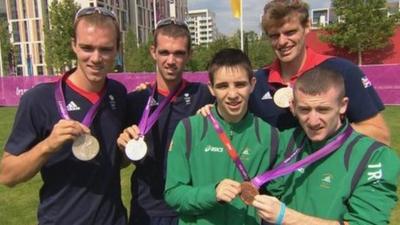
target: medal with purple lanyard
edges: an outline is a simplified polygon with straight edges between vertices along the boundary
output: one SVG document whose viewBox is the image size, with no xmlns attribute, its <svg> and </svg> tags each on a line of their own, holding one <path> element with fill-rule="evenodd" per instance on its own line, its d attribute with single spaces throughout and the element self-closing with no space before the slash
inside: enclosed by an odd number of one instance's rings
<svg viewBox="0 0 400 225">
<path fill-rule="evenodd" d="M 229 155 L 235 163 L 244 181 L 241 185 L 241 192 L 240 197 L 248 206 L 254 201 L 254 197 L 259 194 L 258 189 L 267 182 L 290 173 L 300 168 L 305 167 L 319 160 L 333 152 L 341 146 L 351 134 L 353 130 L 350 125 L 347 128 L 344 132 L 339 135 L 333 140 L 323 147 L 307 157 L 297 162 L 291 163 L 291 162 L 299 152 L 303 149 L 305 143 L 304 139 L 301 146 L 295 149 L 288 158 L 287 158 L 274 169 L 257 176 L 250 180 L 248 173 L 245 168 L 238 155 L 237 152 L 232 145 L 229 139 L 220 126 L 214 117 L 211 112 L 207 117 L 211 122 L 218 134 L 220 139 L 225 146 Z"/>
<path fill-rule="evenodd" d="M 100 149 L 98 140 L 90 134 L 83 133 L 73 141 L 72 150 L 73 155 L 78 159 L 83 161 L 87 161 L 91 160 L 96 157 Z M 62 84 L 63 78 L 61 78 L 57 83 L 55 89 L 55 97 L 59 113 L 62 118 L 70 120 L 71 119 L 68 113 L 62 88 Z M 90 108 L 84 117 L 81 123 L 88 127 L 91 125 L 106 91 L 103 91 L 101 96 Z"/>
<path fill-rule="evenodd" d="M 185 86 L 185 82 L 182 80 L 180 87 L 175 90 L 168 95 L 158 106 L 150 116 L 152 101 L 154 98 L 155 92 L 157 88 L 156 84 L 153 90 L 151 96 L 149 96 L 148 100 L 144 109 L 143 114 L 139 123 L 139 130 L 140 132 L 138 140 L 133 139 L 129 140 L 125 147 L 125 151 L 126 155 L 129 159 L 133 161 L 137 161 L 143 159 L 147 153 L 148 148 L 146 143 L 144 140 L 144 136 L 149 132 L 151 128 L 159 118 L 161 113 L 165 108 L 172 100 L 176 96 L 182 91 Z"/>
<path fill-rule="evenodd" d="M 252 187 L 250 183 L 250 178 L 247 171 L 242 162 L 237 152 L 233 146 L 232 145 L 229 139 L 211 112 L 207 117 L 209 119 L 217 133 L 219 137 L 219 138 L 224 145 L 230 158 L 234 161 L 235 165 L 239 171 L 244 181 L 241 185 L 241 197 L 243 201 L 247 204 L 250 204 L 252 201 L 251 197 L 252 195 L 254 199 L 254 196 L 258 194 L 258 189 Z"/>
<path fill-rule="evenodd" d="M 349 124 L 345 131 L 339 135 L 333 140 L 324 146 L 308 156 L 303 159 L 296 162 L 291 163 L 294 157 L 303 149 L 305 143 L 305 139 L 300 147 L 294 150 L 290 156 L 281 163 L 275 168 L 262 174 L 255 177 L 249 182 L 247 182 L 247 186 L 252 189 L 258 190 L 262 185 L 270 181 L 279 177 L 284 176 L 293 172 L 301 168 L 303 168 L 321 159 L 330 154 L 339 148 L 347 139 L 353 131 L 352 127 Z M 253 197 L 249 191 L 249 195 L 251 199 L 250 203 L 254 200 L 255 194 Z"/>
</svg>

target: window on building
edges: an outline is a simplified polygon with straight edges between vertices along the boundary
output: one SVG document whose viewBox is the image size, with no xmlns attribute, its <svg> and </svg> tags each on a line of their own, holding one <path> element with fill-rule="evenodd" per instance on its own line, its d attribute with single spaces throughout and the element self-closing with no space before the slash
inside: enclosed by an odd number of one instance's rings
<svg viewBox="0 0 400 225">
<path fill-rule="evenodd" d="M 25 41 L 28 42 L 29 40 L 29 34 L 28 21 L 24 21 L 23 26 L 23 30 L 25 34 Z"/>
<path fill-rule="evenodd" d="M 10 5 L 11 13 L 11 19 L 18 19 L 17 0 L 12 0 L 10 1 L 11 7 Z"/>
<path fill-rule="evenodd" d="M 18 21 L 14 21 L 13 23 L 12 21 L 12 33 L 14 42 L 18 42 L 22 41 L 20 39 L 19 24 Z"/>
<path fill-rule="evenodd" d="M 37 71 L 37 75 L 40 76 L 44 75 L 44 70 L 43 66 L 38 66 L 36 67 Z"/>
<path fill-rule="evenodd" d="M 122 30 L 125 31 L 127 30 L 127 15 L 125 11 L 121 11 L 121 22 Z"/>
<path fill-rule="evenodd" d="M 36 26 L 36 39 L 37 41 L 41 40 L 41 30 L 42 30 L 40 25 L 40 21 L 39 20 L 35 20 Z"/>
<path fill-rule="evenodd" d="M 35 18 L 39 18 L 40 17 L 39 14 L 39 8 L 38 10 L 39 5 L 37 1 L 38 0 L 34 0 L 34 11 L 35 15 L 34 16 Z"/>
<path fill-rule="evenodd" d="M 23 76 L 23 67 L 21 66 L 17 66 L 17 68 L 16 75 L 19 76 Z"/>
<path fill-rule="evenodd" d="M 26 3 L 26 1 L 20 1 L 22 2 L 22 6 L 23 18 L 27 18 Z"/>
</svg>

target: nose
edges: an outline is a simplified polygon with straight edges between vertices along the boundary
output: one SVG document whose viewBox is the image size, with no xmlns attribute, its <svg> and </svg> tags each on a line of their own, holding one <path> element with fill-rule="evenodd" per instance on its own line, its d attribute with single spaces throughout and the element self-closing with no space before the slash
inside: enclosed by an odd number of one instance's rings
<svg viewBox="0 0 400 225">
<path fill-rule="evenodd" d="M 238 96 L 236 88 L 232 87 L 231 86 L 228 90 L 227 97 L 231 99 L 233 99 L 237 97 Z"/>
<path fill-rule="evenodd" d="M 308 116 L 308 122 L 310 126 L 319 126 L 320 122 L 320 117 L 319 113 L 315 111 L 311 111 Z"/>
<path fill-rule="evenodd" d="M 102 55 L 101 55 L 100 51 L 96 50 L 95 50 L 92 55 L 92 62 L 95 63 L 101 63 L 103 59 Z"/>
<path fill-rule="evenodd" d="M 287 36 L 283 34 L 281 34 L 280 36 L 279 34 L 278 42 L 279 46 L 282 46 L 286 44 L 288 40 Z"/>
<path fill-rule="evenodd" d="M 175 56 L 173 54 L 169 54 L 167 58 L 167 63 L 170 64 L 174 64 L 175 62 Z"/>
</svg>

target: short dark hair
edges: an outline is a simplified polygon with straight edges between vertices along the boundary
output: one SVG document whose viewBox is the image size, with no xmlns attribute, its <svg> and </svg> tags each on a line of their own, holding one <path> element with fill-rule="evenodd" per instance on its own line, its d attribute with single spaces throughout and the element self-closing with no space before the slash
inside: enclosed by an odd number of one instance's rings
<svg viewBox="0 0 400 225">
<path fill-rule="evenodd" d="M 167 18 L 158 22 L 153 34 L 154 35 L 153 46 L 157 48 L 157 39 L 160 34 L 175 38 L 182 37 L 186 38 L 188 42 L 187 43 L 187 50 L 190 51 L 191 49 L 191 37 L 189 29 L 185 22 L 177 20 L 176 18 Z"/>
<path fill-rule="evenodd" d="M 213 57 L 209 64 L 208 69 L 209 80 L 213 85 L 215 72 L 222 67 L 242 67 L 247 73 L 249 80 L 254 76 L 251 64 L 251 62 L 246 54 L 242 51 L 238 49 L 230 48 L 226 48 L 217 52 Z"/>
<path fill-rule="evenodd" d="M 329 89 L 333 88 L 337 90 L 339 94 L 338 99 L 340 102 L 345 96 L 345 90 L 344 79 L 342 75 L 335 71 L 331 69 L 319 67 L 316 67 L 306 72 L 297 79 L 294 88 L 294 95 L 296 95 L 296 91 L 300 91 L 305 94 L 314 96 L 319 94 L 326 93 Z"/>
<path fill-rule="evenodd" d="M 291 19 L 287 17 L 292 15 L 297 16 L 299 20 L 303 27 L 306 27 L 309 21 L 309 9 L 308 4 L 299 0 L 273 0 L 266 4 L 264 8 L 264 13 L 262 17 L 262 27 L 264 31 L 268 34 L 268 29 L 278 26 L 282 26 L 289 19 Z"/>
<path fill-rule="evenodd" d="M 93 25 L 100 26 L 105 25 L 103 24 L 111 23 L 114 25 L 116 33 L 117 43 L 117 49 L 121 48 L 120 47 L 121 36 L 120 27 L 116 17 L 112 12 L 104 8 L 94 7 L 86 7 L 88 8 L 83 8 L 78 11 L 75 17 L 74 25 L 73 29 L 73 39 L 75 43 L 76 39 L 76 35 L 77 27 L 80 21 L 84 20 L 86 22 Z M 92 13 L 88 13 L 80 15 L 79 13 L 83 11 L 84 13 L 84 10 L 91 10 Z M 108 13 L 103 13 L 107 11 Z"/>
</svg>

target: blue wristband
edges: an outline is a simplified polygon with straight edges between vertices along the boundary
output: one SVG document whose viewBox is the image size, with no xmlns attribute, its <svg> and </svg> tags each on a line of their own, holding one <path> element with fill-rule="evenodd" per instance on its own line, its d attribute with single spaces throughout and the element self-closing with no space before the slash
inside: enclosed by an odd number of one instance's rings
<svg viewBox="0 0 400 225">
<path fill-rule="evenodd" d="M 280 210 L 276 220 L 276 223 L 274 224 L 278 225 L 282 225 L 285 214 L 286 208 L 286 206 L 282 201 L 280 205 Z"/>
</svg>

